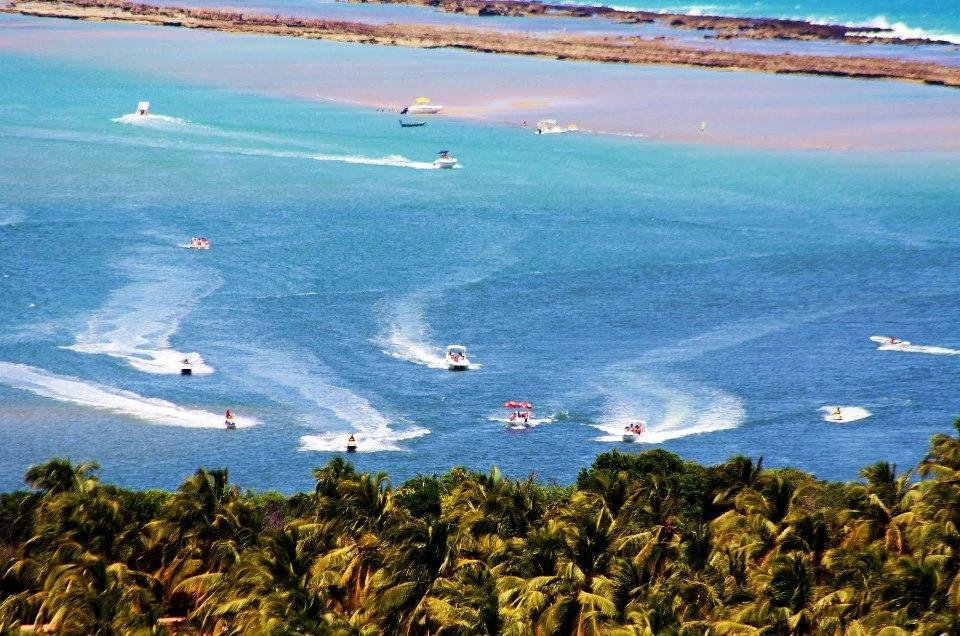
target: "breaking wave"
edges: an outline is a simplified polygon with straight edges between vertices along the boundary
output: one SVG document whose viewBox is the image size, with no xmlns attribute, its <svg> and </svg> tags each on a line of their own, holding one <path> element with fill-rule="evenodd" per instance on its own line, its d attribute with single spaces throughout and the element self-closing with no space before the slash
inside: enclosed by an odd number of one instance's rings
<svg viewBox="0 0 960 636">
<path fill-rule="evenodd" d="M 889 32 L 880 33 L 849 31 L 847 35 L 856 36 L 861 35 L 869 37 L 879 35 L 903 40 L 910 39 L 925 39 L 949 42 L 955 44 L 960 44 L 960 34 L 944 33 L 916 27 L 912 27 L 901 21 L 889 21 L 885 16 L 881 15 L 861 23 L 845 24 L 845 26 L 855 27 L 870 27 L 884 29 Z"/>
<path fill-rule="evenodd" d="M 74 377 L 57 375 L 45 370 L 23 364 L 0 362 L 0 383 L 47 398 L 130 417 L 157 424 L 190 428 L 224 428 L 223 416 L 212 412 L 180 406 L 164 400 L 144 397 L 129 391 L 89 383 Z M 258 421 L 250 417 L 235 417 L 237 428 L 254 426 Z"/>
</svg>

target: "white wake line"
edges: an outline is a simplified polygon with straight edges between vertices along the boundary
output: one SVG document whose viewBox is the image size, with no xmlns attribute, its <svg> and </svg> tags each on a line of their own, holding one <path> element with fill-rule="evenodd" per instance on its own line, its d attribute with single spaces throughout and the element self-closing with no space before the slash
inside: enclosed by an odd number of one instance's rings
<svg viewBox="0 0 960 636">
<path fill-rule="evenodd" d="M 868 410 L 862 407 L 850 406 L 827 405 L 820 408 L 819 410 L 822 414 L 823 420 L 835 424 L 844 424 L 864 419 L 869 417 L 873 414 Z M 838 419 L 835 414 L 838 408 L 840 411 L 840 416 Z"/>
<path fill-rule="evenodd" d="M 889 342 L 889 337 L 883 336 L 870 336 L 870 340 L 878 344 L 877 351 L 893 351 L 911 353 L 922 353 L 932 355 L 960 355 L 960 350 L 938 346 L 916 345 L 908 341 L 899 340 L 894 343 Z"/>
<path fill-rule="evenodd" d="M 144 397 L 132 392 L 87 382 L 71 376 L 61 376 L 39 368 L 23 364 L 0 362 L 0 383 L 50 399 L 135 418 L 154 424 L 192 428 L 224 428 L 224 417 L 208 411 L 180 406 L 161 399 Z M 258 421 L 248 417 L 235 417 L 237 428 L 254 426 Z"/>
<path fill-rule="evenodd" d="M 371 157 L 355 154 L 344 155 L 340 154 L 312 153 L 297 151 L 276 151 L 235 147 L 203 147 L 193 144 L 181 144 L 171 147 L 192 147 L 199 150 L 207 150 L 214 152 L 254 156 L 282 158 L 295 158 L 365 165 L 401 167 L 423 170 L 439 169 L 431 162 L 420 162 L 409 159 L 401 155 L 389 155 L 382 157 Z M 219 135 L 225 137 L 243 138 L 243 134 L 230 134 L 213 127 L 196 124 L 184 119 L 160 115 L 143 115 L 129 114 L 111 120 L 115 122 L 163 130 L 190 129 Z M 283 143 L 280 139 L 273 143 Z M 256 135 L 250 137 L 256 140 Z"/>
</svg>

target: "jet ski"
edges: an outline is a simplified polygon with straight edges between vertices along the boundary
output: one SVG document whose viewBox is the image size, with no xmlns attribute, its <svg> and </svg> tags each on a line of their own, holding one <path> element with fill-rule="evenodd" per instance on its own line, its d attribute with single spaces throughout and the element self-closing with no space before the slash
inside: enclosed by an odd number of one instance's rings
<svg viewBox="0 0 960 636">
<path fill-rule="evenodd" d="M 348 453 L 352 453 L 357 451 L 357 443 L 354 436 L 350 435 L 346 445 L 346 449 Z"/>
</svg>

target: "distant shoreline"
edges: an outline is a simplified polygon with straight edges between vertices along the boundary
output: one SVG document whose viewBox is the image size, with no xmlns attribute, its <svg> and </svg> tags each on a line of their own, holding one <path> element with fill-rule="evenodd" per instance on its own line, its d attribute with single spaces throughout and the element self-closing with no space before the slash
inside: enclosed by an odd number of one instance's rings
<svg viewBox="0 0 960 636">
<path fill-rule="evenodd" d="M 539 17 L 606 18 L 619 23 L 632 24 L 656 23 L 672 29 L 710 32 L 702 37 L 707 40 L 721 40 L 742 39 L 764 40 L 768 39 L 809 41 L 828 40 L 857 44 L 938 45 L 957 46 L 954 42 L 924 37 L 902 38 L 892 35 L 894 29 L 867 25 L 850 25 L 784 18 L 762 17 L 739 17 L 720 15 L 692 15 L 683 13 L 620 9 L 600 5 L 590 6 L 545 2 L 538 0 L 337 0 L 361 4 L 402 4 L 434 8 L 441 12 L 480 16 Z"/>
<path fill-rule="evenodd" d="M 183 7 L 165 7 L 112 0 L 26 0 L 12 2 L 0 7 L 0 12 L 33 16 L 116 22 L 331 40 L 344 42 L 420 48 L 453 48 L 480 52 L 606 63 L 673 65 L 714 69 L 909 81 L 960 88 L 960 68 L 928 62 L 863 57 L 749 53 L 707 49 L 636 37 L 555 35 L 538 36 L 489 30 L 417 24 L 369 24 L 356 22 L 249 14 L 231 10 L 214 10 Z"/>
</svg>

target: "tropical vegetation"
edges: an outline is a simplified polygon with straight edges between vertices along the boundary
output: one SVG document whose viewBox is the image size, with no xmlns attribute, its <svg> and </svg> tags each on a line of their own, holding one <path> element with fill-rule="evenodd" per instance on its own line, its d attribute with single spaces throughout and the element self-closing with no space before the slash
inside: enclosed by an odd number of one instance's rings
<svg viewBox="0 0 960 636">
<path fill-rule="evenodd" d="M 863 468 L 856 483 L 829 482 L 795 469 L 770 469 L 742 455 L 715 466 L 703 467 L 660 449 L 633 454 L 605 452 L 568 487 L 455 468 L 440 476 L 418 476 L 394 488 L 384 475 L 359 472 L 339 457 L 314 470 L 315 491 L 290 496 L 241 490 L 229 482 L 227 470 L 198 470 L 174 492 L 125 490 L 97 480 L 97 465 L 54 459 L 26 471 L 28 490 L 0 495 L 0 633 L 20 633 L 24 628 L 58 634 L 240 634 L 449 635 L 842 634 L 847 635 L 960 634 L 960 436 L 934 435 L 927 455 L 915 470 L 901 472 L 885 461 Z"/>
</svg>

